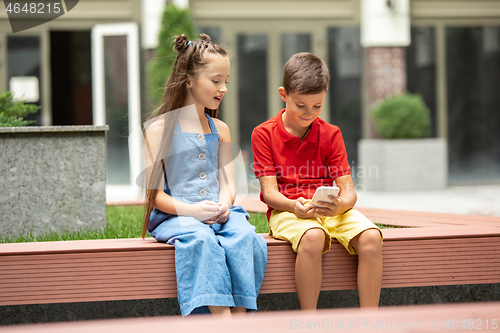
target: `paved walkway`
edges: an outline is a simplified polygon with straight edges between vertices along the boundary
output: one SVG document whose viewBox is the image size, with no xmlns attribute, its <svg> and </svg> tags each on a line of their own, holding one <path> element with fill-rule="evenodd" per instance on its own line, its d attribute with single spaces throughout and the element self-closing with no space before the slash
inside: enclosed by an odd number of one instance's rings
<svg viewBox="0 0 500 333">
<path fill-rule="evenodd" d="M 388 192 L 358 191 L 358 197 L 357 206 L 362 207 L 390 209 L 449 213 L 494 216 L 500 216 L 500 185 L 485 185 L 483 186 L 470 186 L 450 187 L 445 190 L 436 191 Z"/>
</svg>

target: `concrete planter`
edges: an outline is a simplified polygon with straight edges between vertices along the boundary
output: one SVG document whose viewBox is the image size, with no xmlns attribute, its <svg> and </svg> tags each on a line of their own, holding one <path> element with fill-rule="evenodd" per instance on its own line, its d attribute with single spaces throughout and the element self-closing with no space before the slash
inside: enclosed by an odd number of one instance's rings
<svg viewBox="0 0 500 333">
<path fill-rule="evenodd" d="M 0 234 L 2 238 L 31 234 L 38 235 L 54 231 L 74 231 L 82 229 L 100 229 L 106 225 L 106 157 L 105 134 L 108 126 L 51 126 L 49 127 L 22 127 L 0 128 Z"/>
<path fill-rule="evenodd" d="M 427 139 L 395 139 L 391 140 L 373 139 L 363 139 L 359 141 L 358 146 L 359 163 L 356 172 L 359 180 L 366 190 L 381 191 L 402 191 L 439 190 L 447 188 L 448 176 L 447 153 L 447 143 L 445 139 L 435 138 Z"/>
</svg>

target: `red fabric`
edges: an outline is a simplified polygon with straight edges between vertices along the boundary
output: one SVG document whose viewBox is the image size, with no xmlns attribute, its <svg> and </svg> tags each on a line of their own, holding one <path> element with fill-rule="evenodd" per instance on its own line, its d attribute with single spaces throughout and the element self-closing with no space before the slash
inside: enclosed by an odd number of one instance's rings
<svg viewBox="0 0 500 333">
<path fill-rule="evenodd" d="M 284 126 L 282 120 L 284 109 L 276 116 L 256 127 L 252 134 L 252 145 L 254 164 L 254 172 L 256 177 L 267 176 L 276 176 L 279 190 L 285 196 L 290 199 L 295 199 L 302 197 L 308 199 L 312 198 L 316 188 L 320 186 L 332 186 L 335 179 L 351 173 L 341 132 L 339 127 L 329 124 L 318 117 L 312 122 L 310 132 L 303 141 L 289 133 Z M 269 220 L 272 209 L 268 205 L 267 216 Z M 260 199 L 263 201 L 262 190 Z"/>
</svg>

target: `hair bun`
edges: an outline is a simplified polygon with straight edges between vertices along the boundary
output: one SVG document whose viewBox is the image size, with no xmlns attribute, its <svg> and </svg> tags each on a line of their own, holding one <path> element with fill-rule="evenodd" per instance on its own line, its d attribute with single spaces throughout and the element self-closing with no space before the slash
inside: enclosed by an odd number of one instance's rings
<svg viewBox="0 0 500 333">
<path fill-rule="evenodd" d="M 177 52 L 181 52 L 185 50 L 187 45 L 187 44 L 189 41 L 188 37 L 184 34 L 180 34 L 182 35 L 176 37 L 175 40 L 174 50 Z"/>
<path fill-rule="evenodd" d="M 199 39 L 204 42 L 209 43 L 211 43 L 211 39 L 210 36 L 204 33 L 200 33 L 202 34 L 199 34 Z"/>
</svg>

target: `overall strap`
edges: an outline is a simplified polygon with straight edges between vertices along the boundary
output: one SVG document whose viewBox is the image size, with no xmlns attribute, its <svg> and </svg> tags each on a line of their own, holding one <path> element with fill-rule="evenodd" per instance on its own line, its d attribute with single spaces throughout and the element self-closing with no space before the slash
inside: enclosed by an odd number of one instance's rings
<svg viewBox="0 0 500 333">
<path fill-rule="evenodd" d="M 206 116 L 208 120 L 211 131 L 214 134 L 218 134 L 215 124 L 213 120 L 209 115 L 205 113 Z"/>
</svg>

